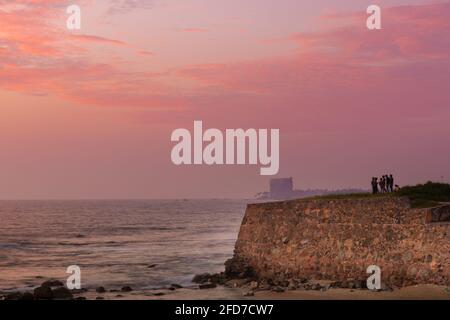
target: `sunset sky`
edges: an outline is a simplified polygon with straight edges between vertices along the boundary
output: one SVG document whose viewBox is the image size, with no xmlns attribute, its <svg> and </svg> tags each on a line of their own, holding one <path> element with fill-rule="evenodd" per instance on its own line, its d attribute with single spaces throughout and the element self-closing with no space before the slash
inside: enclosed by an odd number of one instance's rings
<svg viewBox="0 0 450 320">
<path fill-rule="evenodd" d="M 248 197 L 267 189 L 269 177 L 259 176 L 259 166 L 176 167 L 170 162 L 171 132 L 179 127 L 192 130 L 193 120 L 202 120 L 205 128 L 280 128 L 280 177 L 294 177 L 295 188 L 370 188 L 370 177 L 393 173 L 401 185 L 434 180 L 450 181 L 450 2 L 409 0 L 376 1 L 348 0 L 78 0 L 0 0 L 0 199 L 175 198 Z M 72 4 L 80 5 L 82 12 L 82 30 L 71 31 L 66 28 L 66 7 Z M 382 7 L 382 31 L 366 29 L 367 8 L 372 3 Z"/>
</svg>

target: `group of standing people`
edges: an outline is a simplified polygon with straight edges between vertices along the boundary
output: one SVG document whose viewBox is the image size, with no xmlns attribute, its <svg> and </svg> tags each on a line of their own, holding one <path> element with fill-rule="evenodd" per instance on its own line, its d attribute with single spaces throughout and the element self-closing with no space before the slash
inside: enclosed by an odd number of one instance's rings
<svg viewBox="0 0 450 320">
<path fill-rule="evenodd" d="M 381 178 L 373 177 L 371 182 L 372 186 L 372 192 L 373 194 L 384 193 L 394 192 L 394 178 L 392 174 L 388 175 L 383 175 Z M 399 186 L 395 185 L 396 189 Z"/>
</svg>

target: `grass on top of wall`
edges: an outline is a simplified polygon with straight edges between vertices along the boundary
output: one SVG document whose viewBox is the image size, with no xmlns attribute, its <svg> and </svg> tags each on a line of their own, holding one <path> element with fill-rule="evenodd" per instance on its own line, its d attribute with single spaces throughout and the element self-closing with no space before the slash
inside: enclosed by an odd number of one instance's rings
<svg viewBox="0 0 450 320">
<path fill-rule="evenodd" d="M 397 193 L 400 196 L 405 196 L 409 198 L 411 202 L 412 207 L 417 208 L 423 208 L 436 206 L 443 202 L 450 202 L 450 184 L 442 183 L 438 183 L 430 181 L 424 184 L 419 184 L 415 186 L 406 186 L 401 188 Z"/>
<path fill-rule="evenodd" d="M 411 202 L 411 206 L 414 208 L 425 208 L 437 206 L 444 202 L 450 202 L 450 184 L 431 182 L 431 181 L 424 184 L 420 184 L 413 186 L 406 186 L 393 193 L 383 194 L 359 193 L 349 194 L 332 194 L 307 198 L 308 199 L 327 199 L 331 200 L 348 199 L 354 199 L 375 198 L 397 196 L 404 196 L 409 198 Z"/>
</svg>

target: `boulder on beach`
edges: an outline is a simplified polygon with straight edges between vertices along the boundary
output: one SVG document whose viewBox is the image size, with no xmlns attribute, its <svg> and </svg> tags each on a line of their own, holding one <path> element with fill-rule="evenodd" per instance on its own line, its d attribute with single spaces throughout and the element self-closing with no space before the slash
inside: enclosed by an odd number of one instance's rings
<svg viewBox="0 0 450 320">
<path fill-rule="evenodd" d="M 203 273 L 205 274 L 201 274 L 195 275 L 193 279 L 192 280 L 193 283 L 199 283 L 199 284 L 208 282 L 210 280 L 211 276 L 211 274 L 207 273 Z"/>
<path fill-rule="evenodd" d="M 57 288 L 52 290 L 52 294 L 54 299 L 72 299 L 73 297 L 73 295 L 70 290 L 64 287 L 59 287 Z"/>
<path fill-rule="evenodd" d="M 33 294 L 34 294 L 34 298 L 38 300 L 49 300 L 53 299 L 53 293 L 51 288 L 47 286 L 42 286 L 34 289 Z"/>
<path fill-rule="evenodd" d="M 48 280 L 44 282 L 40 285 L 43 287 L 63 287 L 64 285 L 61 281 L 57 280 Z"/>
<path fill-rule="evenodd" d="M 101 287 L 96 288 L 96 292 L 99 293 L 105 293 L 106 291 L 104 287 L 103 286 L 99 286 Z"/>
<path fill-rule="evenodd" d="M 218 286 L 214 283 L 212 283 L 208 282 L 208 283 L 201 284 L 199 285 L 199 289 L 212 289 L 217 287 Z"/>
<path fill-rule="evenodd" d="M 30 292 L 25 292 L 20 299 L 20 300 L 25 301 L 29 301 L 34 300 L 34 295 Z"/>
<path fill-rule="evenodd" d="M 195 275 L 193 279 L 192 280 L 193 283 L 203 284 L 204 283 L 212 283 L 222 285 L 228 280 L 223 272 L 221 273 L 215 274 L 211 274 L 207 273 Z"/>
<path fill-rule="evenodd" d="M 9 293 L 4 296 L 4 300 L 22 300 L 23 294 L 20 292 L 12 292 L 10 293 Z"/>
</svg>

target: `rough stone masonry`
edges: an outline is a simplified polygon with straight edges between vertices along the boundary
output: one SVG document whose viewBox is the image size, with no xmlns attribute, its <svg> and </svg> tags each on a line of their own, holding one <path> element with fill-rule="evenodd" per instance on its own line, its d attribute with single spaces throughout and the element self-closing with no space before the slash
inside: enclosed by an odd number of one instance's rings
<svg viewBox="0 0 450 320">
<path fill-rule="evenodd" d="M 246 277 L 250 276 L 263 280 L 285 281 L 292 279 L 306 279 L 343 281 L 367 279 L 366 268 L 371 265 L 378 265 L 381 269 L 382 283 L 387 285 L 402 286 L 417 284 L 427 284 L 450 285 L 450 206 L 425 209 L 411 209 L 408 198 L 390 197 L 376 198 L 345 199 L 333 200 L 325 199 L 299 200 L 248 205 L 240 230 L 233 258 L 226 263 L 226 273 L 228 277 Z"/>
</svg>

